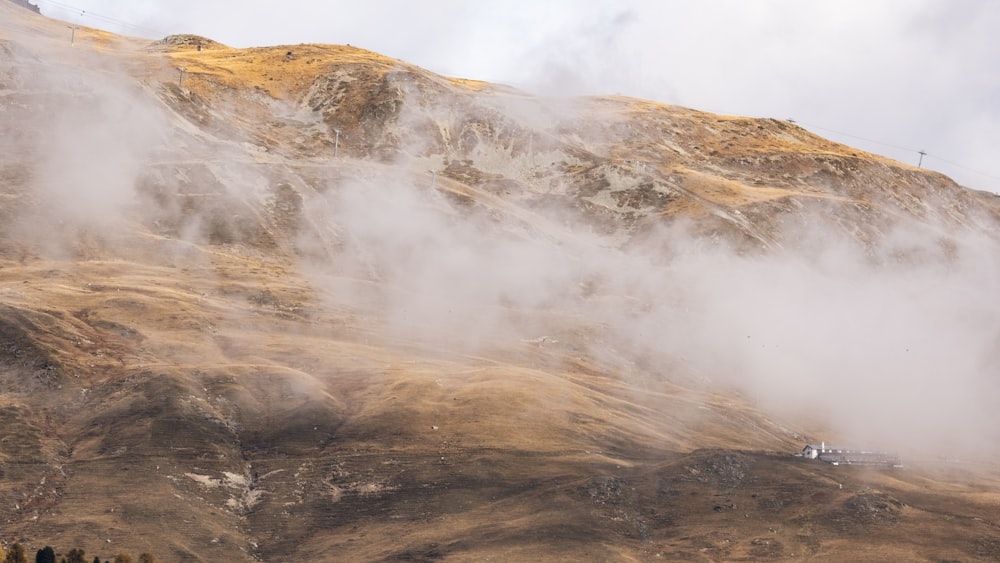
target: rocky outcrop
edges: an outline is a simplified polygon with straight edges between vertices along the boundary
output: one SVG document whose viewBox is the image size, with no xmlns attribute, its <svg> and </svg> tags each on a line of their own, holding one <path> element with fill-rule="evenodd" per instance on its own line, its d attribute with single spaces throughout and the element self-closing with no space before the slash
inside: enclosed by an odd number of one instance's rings
<svg viewBox="0 0 1000 563">
<path fill-rule="evenodd" d="M 27 9 L 37 14 L 41 14 L 41 11 L 38 5 L 34 4 L 29 0 L 9 0 L 14 3 L 14 4 Z"/>
</svg>

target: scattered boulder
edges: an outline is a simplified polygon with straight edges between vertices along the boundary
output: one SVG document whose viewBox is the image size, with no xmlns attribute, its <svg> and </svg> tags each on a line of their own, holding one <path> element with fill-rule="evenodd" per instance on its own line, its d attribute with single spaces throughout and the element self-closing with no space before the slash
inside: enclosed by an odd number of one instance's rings
<svg viewBox="0 0 1000 563">
<path fill-rule="evenodd" d="M 149 45 L 149 49 L 154 50 L 172 50 L 179 47 L 199 50 L 218 49 L 225 49 L 230 47 L 205 37 L 193 34 L 177 34 L 167 36 Z"/>
<path fill-rule="evenodd" d="M 707 451 L 695 456 L 694 460 L 685 466 L 686 478 L 705 483 L 710 483 L 720 487 L 734 488 L 743 484 L 750 476 L 753 460 L 743 454 L 724 451 Z"/>
</svg>

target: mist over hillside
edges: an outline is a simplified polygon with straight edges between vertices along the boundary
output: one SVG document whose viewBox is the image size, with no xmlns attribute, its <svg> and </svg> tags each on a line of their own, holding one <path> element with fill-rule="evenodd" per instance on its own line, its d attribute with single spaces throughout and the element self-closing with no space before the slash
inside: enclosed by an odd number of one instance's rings
<svg viewBox="0 0 1000 563">
<path fill-rule="evenodd" d="M 60 24 L 0 4 L 0 308 L 0 404 L 11 428 L 0 442 L 0 523 L 29 542 L 104 542 L 186 560 L 282 560 L 291 553 L 350 553 L 357 560 L 452 557 L 457 560 L 557 558 L 567 544 L 574 558 L 643 560 L 664 553 L 718 560 L 741 557 L 862 556 L 879 540 L 898 547 L 894 557 L 914 556 L 903 539 L 930 525 L 957 539 L 933 546 L 940 557 L 986 557 L 997 552 L 986 523 L 961 532 L 944 523 L 942 504 L 969 501 L 968 519 L 995 509 L 1000 318 L 999 197 L 959 186 L 946 177 L 833 143 L 784 121 L 722 116 L 622 97 L 546 99 L 494 85 L 448 78 L 354 47 L 314 44 L 237 50 L 191 35 L 150 43 L 81 28 L 70 45 Z M 951 494 L 948 470 L 921 475 L 935 496 L 897 498 L 920 487 L 906 477 L 794 464 L 790 455 L 812 440 L 896 451 L 916 464 L 949 458 L 988 471 L 978 484 Z M 778 552 L 762 552 L 753 528 L 725 548 L 720 524 L 686 517 L 702 497 L 708 510 L 764 529 L 783 522 Z M 839 483 L 835 497 L 816 506 L 762 502 L 781 491 L 760 472 L 766 467 L 804 489 Z M 857 507 L 873 487 L 889 496 L 884 533 L 845 551 L 838 542 L 870 523 Z M 480 525 L 524 521 L 488 535 Z M 126 467 L 134 468 L 122 489 L 110 483 Z M 177 536 L 158 533 L 162 522 L 179 523 Z M 130 499 L 132 486 L 149 488 L 149 499 Z"/>
</svg>

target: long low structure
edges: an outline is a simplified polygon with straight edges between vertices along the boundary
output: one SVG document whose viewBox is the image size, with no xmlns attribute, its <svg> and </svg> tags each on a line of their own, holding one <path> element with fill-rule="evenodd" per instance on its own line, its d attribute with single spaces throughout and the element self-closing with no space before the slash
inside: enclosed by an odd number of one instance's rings
<svg viewBox="0 0 1000 563">
<path fill-rule="evenodd" d="M 870 465 L 892 467 L 902 467 L 902 463 L 898 454 L 886 452 L 833 446 L 826 446 L 824 442 L 819 445 L 807 444 L 800 455 L 808 459 L 815 459 L 836 465 L 844 464 L 855 465 Z"/>
</svg>

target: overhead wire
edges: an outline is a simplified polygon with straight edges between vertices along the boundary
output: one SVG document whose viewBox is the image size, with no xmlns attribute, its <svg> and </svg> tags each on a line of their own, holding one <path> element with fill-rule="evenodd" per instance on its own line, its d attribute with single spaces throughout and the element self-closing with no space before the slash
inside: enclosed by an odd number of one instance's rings
<svg viewBox="0 0 1000 563">
<path fill-rule="evenodd" d="M 919 153 L 919 150 L 883 142 L 868 138 L 844 132 L 813 124 L 803 122 L 795 120 L 796 123 L 809 128 L 816 129 L 839 135 L 864 141 L 875 144 L 909 152 Z"/>
<path fill-rule="evenodd" d="M 78 13 L 77 18 L 87 17 L 107 24 L 111 24 L 131 31 L 137 33 L 145 34 L 151 37 L 158 35 L 158 32 L 147 27 L 138 25 L 113 17 L 94 12 L 56 0 L 35 0 L 42 7 L 53 7 L 61 9 L 68 12 Z"/>
<path fill-rule="evenodd" d="M 979 170 L 974 169 L 959 163 L 948 160 L 936 155 L 928 154 L 927 156 L 961 169 L 991 179 L 1000 181 L 1000 176 L 993 175 Z"/>
<path fill-rule="evenodd" d="M 995 180 L 1000 181 L 1000 176 L 981 171 L 945 158 L 933 153 L 920 149 L 921 150 L 889 143 L 845 132 L 814 124 L 803 122 L 796 120 L 789 120 L 792 122 L 808 128 L 823 131 L 845 137 L 859 140 L 878 145 L 916 154 L 922 154 L 924 158 L 933 159 L 978 175 Z"/>
</svg>

